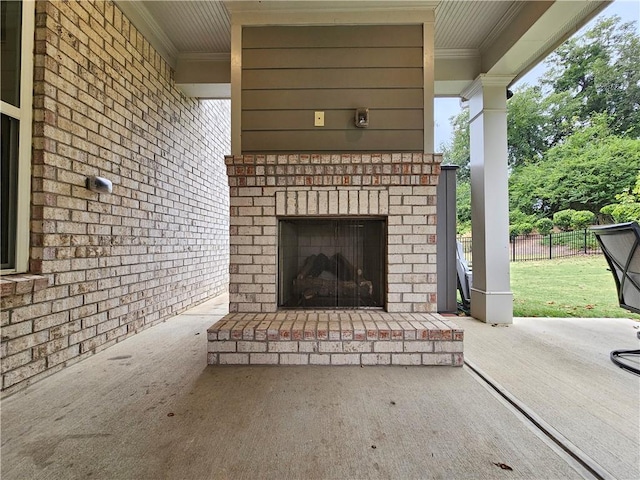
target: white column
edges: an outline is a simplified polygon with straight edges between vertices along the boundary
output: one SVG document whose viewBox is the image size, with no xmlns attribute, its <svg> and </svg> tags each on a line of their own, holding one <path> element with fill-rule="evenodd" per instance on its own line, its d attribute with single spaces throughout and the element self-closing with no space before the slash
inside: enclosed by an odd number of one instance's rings
<svg viewBox="0 0 640 480">
<path fill-rule="evenodd" d="M 513 295 L 510 289 L 508 180 L 507 143 L 506 88 L 512 77 L 481 75 L 462 95 L 469 100 L 470 116 L 470 152 L 472 227 L 473 248 L 472 253 L 473 285 L 471 291 L 471 316 L 488 323 L 512 323 L 513 315 Z"/>
</svg>

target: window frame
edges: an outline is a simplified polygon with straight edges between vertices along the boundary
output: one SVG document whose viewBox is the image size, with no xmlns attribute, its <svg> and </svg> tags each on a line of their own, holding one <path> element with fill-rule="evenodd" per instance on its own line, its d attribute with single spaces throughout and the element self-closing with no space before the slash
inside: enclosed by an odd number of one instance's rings
<svg viewBox="0 0 640 480">
<path fill-rule="evenodd" d="M 22 273 L 29 271 L 30 228 L 31 173 L 33 104 L 33 77 L 35 33 L 35 0 L 22 0 L 22 21 L 20 75 L 20 103 L 19 107 L 0 101 L 0 113 L 19 120 L 17 174 L 17 188 L 15 230 L 14 240 L 15 244 L 13 263 L 13 268 L 1 269 L 0 275 Z"/>
</svg>

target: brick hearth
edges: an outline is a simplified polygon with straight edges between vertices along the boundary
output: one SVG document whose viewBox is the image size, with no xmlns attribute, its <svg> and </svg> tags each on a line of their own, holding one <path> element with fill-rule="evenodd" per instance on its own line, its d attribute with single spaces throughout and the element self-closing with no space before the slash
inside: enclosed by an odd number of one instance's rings
<svg viewBox="0 0 640 480">
<path fill-rule="evenodd" d="M 371 312 L 363 311 L 307 311 L 251 314 L 229 314 L 208 330 L 208 364 L 327 365 L 447 365 L 460 366 L 463 362 L 463 331 L 452 322 L 437 314 Z"/>
</svg>

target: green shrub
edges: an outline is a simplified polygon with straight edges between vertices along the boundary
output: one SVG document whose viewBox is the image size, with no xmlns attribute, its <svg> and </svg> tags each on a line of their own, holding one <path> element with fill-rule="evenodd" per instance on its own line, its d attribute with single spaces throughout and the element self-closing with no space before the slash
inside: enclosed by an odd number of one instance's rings
<svg viewBox="0 0 640 480">
<path fill-rule="evenodd" d="M 634 222 L 640 222 L 640 202 L 634 202 L 630 203 L 614 203 L 600 209 L 601 214 L 606 216 L 608 221 L 615 223 Z"/>
<path fill-rule="evenodd" d="M 532 233 L 534 228 L 532 224 L 528 222 L 523 222 L 518 225 L 519 230 L 521 235 L 528 235 Z"/>
<path fill-rule="evenodd" d="M 535 227 L 539 234 L 544 235 L 548 235 L 551 231 L 553 228 L 553 222 L 551 219 L 547 218 L 541 218 L 535 223 Z"/>
<path fill-rule="evenodd" d="M 509 238 L 512 243 L 515 239 L 520 233 L 520 225 L 510 225 L 509 228 Z"/>
<path fill-rule="evenodd" d="M 524 222 L 527 221 L 527 215 L 520 210 L 519 209 L 509 210 L 509 224 L 512 225 L 516 225 Z"/>
<path fill-rule="evenodd" d="M 581 230 L 585 229 L 594 223 L 595 218 L 595 214 L 593 212 L 584 210 L 574 212 L 571 218 L 571 227 L 575 230 Z"/>
<path fill-rule="evenodd" d="M 554 213 L 553 218 L 553 222 L 556 227 L 563 231 L 569 231 L 571 228 L 573 215 L 576 210 L 568 209 Z"/>
</svg>

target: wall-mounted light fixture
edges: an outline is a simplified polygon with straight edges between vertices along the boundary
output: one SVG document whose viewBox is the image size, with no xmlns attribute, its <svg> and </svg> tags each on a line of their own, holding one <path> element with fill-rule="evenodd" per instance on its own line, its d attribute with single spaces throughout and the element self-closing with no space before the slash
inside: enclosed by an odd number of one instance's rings
<svg viewBox="0 0 640 480">
<path fill-rule="evenodd" d="M 91 176 L 86 178 L 86 188 L 92 191 L 100 193 L 112 193 L 113 189 L 111 181 L 103 177 Z"/>
<path fill-rule="evenodd" d="M 356 109 L 355 114 L 355 126 L 359 128 L 365 128 L 369 126 L 369 109 L 364 107 Z"/>
</svg>

